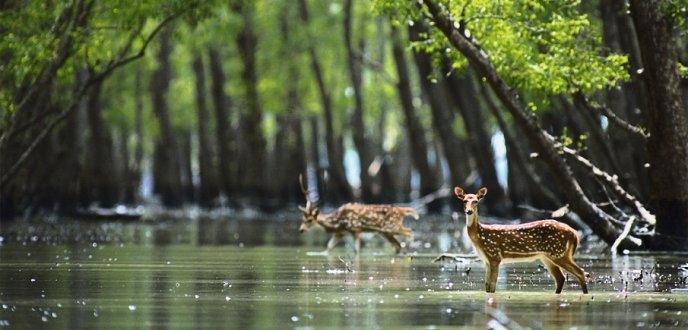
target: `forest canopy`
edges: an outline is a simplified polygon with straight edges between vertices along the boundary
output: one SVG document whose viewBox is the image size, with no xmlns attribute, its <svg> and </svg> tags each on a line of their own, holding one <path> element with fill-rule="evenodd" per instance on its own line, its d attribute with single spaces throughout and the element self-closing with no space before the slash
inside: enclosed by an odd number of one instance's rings
<svg viewBox="0 0 688 330">
<path fill-rule="evenodd" d="M 563 220 L 620 248 L 685 248 L 688 235 L 688 110 L 686 0 L 568 1 L 398 0 L 307 0 L 143 1 L 66 0 L 62 1 L 8 1 L 0 5 L 0 187 L 0 214 L 4 219 L 50 213 L 73 215 L 95 207 L 154 205 L 175 208 L 191 205 L 212 208 L 279 210 L 305 202 L 297 177 L 303 174 L 312 193 L 331 205 L 351 201 L 370 203 L 408 203 L 433 214 L 460 207 L 447 193 L 456 184 L 471 190 L 484 186 L 491 191 L 485 206 L 490 215 L 528 220 L 560 211 Z"/>
</svg>

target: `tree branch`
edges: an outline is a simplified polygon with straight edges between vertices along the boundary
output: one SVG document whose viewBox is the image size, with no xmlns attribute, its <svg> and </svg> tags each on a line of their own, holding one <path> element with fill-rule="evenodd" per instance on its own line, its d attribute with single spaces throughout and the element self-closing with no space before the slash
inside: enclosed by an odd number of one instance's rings
<svg viewBox="0 0 688 330">
<path fill-rule="evenodd" d="M 635 216 L 632 216 L 628 221 L 625 226 L 623 231 L 622 232 L 612 245 L 611 248 L 612 255 L 616 255 L 617 253 L 618 248 L 622 241 L 628 237 L 633 226 L 633 224 L 636 218 Z M 633 237 L 628 238 L 632 240 L 637 243 L 635 244 L 641 245 L 642 241 L 640 239 Z"/>
<path fill-rule="evenodd" d="M 59 123 L 72 111 L 74 110 L 90 86 L 97 81 L 104 79 L 116 69 L 144 56 L 148 46 L 157 34 L 170 22 L 187 11 L 183 10 L 174 14 L 168 16 L 150 33 L 137 53 L 128 57 L 124 53 L 120 53 L 120 60 L 113 62 L 101 72 L 94 73 L 80 86 L 76 88 L 77 91 L 68 106 L 53 119 L 36 137 L 29 146 L 14 163 L 6 173 L 3 173 L 0 179 L 0 186 L 6 185 L 28 158 L 55 127 Z M 134 38 L 130 36 L 129 43 L 133 42 Z"/>
<path fill-rule="evenodd" d="M 104 70 L 94 76 L 94 80 L 104 79 L 116 69 L 129 63 L 144 56 L 148 46 L 152 41 L 157 34 L 169 23 L 180 16 L 184 14 L 189 8 L 186 10 L 183 10 L 168 16 L 159 23 L 154 30 L 150 33 L 137 53 L 123 59 L 124 54 L 119 55 L 123 58 L 115 62 L 110 65 Z M 129 39 L 129 43 L 133 42 L 133 36 Z"/>
<path fill-rule="evenodd" d="M 636 197 L 627 192 L 618 182 L 617 176 L 613 176 L 594 165 L 594 164 L 584 157 L 580 155 L 573 149 L 561 145 L 560 149 L 567 155 L 574 159 L 589 169 L 592 174 L 597 177 L 602 179 L 606 183 L 625 201 L 634 207 L 638 212 L 643 220 L 652 225 L 656 225 L 656 219 L 654 215 L 645 208 L 643 204 L 638 201 Z"/>
<path fill-rule="evenodd" d="M 649 134 L 642 128 L 631 124 L 618 117 L 612 110 L 605 106 L 592 103 L 582 92 L 579 91 L 574 94 L 574 101 L 582 106 L 586 109 L 594 113 L 601 115 L 603 115 L 609 119 L 611 123 L 624 130 L 633 134 L 639 135 L 644 138 L 649 138 Z"/>
</svg>

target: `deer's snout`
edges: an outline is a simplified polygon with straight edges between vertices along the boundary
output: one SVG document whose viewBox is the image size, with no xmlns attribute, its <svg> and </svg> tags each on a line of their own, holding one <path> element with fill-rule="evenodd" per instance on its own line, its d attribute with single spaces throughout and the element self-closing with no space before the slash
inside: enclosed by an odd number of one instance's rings
<svg viewBox="0 0 688 330">
<path fill-rule="evenodd" d="M 471 215 L 475 212 L 471 209 L 467 209 L 465 213 L 469 215 Z"/>
</svg>

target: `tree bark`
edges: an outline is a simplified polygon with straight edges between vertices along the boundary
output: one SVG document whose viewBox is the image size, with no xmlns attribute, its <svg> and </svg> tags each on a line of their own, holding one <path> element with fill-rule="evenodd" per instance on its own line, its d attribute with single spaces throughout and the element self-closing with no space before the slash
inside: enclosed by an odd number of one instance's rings
<svg viewBox="0 0 688 330">
<path fill-rule="evenodd" d="M 680 78 L 677 65 L 678 55 L 677 42 L 673 34 L 674 23 L 672 18 L 660 10 L 669 2 L 658 0 L 630 0 L 631 10 L 638 37 L 644 70 L 641 76 L 646 84 L 649 108 L 646 114 L 650 135 L 647 144 L 650 166 L 651 198 L 657 217 L 657 233 L 671 239 L 663 241 L 668 244 L 688 249 L 688 241 L 688 124 L 680 88 Z"/>
</svg>

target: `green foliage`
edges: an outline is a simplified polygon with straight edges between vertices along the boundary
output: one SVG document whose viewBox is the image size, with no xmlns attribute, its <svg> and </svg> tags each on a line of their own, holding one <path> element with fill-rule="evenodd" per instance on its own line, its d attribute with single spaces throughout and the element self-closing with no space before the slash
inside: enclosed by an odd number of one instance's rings
<svg viewBox="0 0 688 330">
<path fill-rule="evenodd" d="M 55 39 L 46 31 L 52 31 L 52 23 L 58 24 L 57 17 L 65 8 L 64 4 L 56 4 L 40 1 L 34 1 L 21 5 L 16 5 L 0 12 L 0 31 L 2 31 L 2 40 L 0 44 L 0 80 L 2 84 L 0 91 L 0 107 L 14 112 L 13 100 L 16 91 L 24 84 L 26 80 L 39 74 L 40 70 L 55 51 L 58 45 Z"/>
<path fill-rule="evenodd" d="M 507 82 L 526 94 L 539 98 L 554 94 L 567 93 L 579 90 L 589 93 L 616 84 L 629 78 L 627 70 L 627 56 L 618 54 L 601 55 L 601 38 L 599 32 L 592 27 L 586 15 L 579 12 L 579 0 L 572 0 L 551 2 L 539 0 L 518 1 L 508 0 L 497 1 L 485 0 L 467 1 L 440 1 L 460 25 L 459 29 L 481 47 Z M 446 38 L 433 28 L 424 41 L 413 45 L 437 56 L 450 57 L 455 68 L 463 68 L 467 62 L 447 44 Z M 421 15 L 418 6 L 402 0 L 376 0 L 375 5 L 378 12 L 395 14 L 397 22 L 412 21 Z"/>
<path fill-rule="evenodd" d="M 193 22 L 207 15 L 212 1 L 193 1 L 171 0 L 145 1 L 112 0 L 107 1 L 27 1 L 13 4 L 7 9 L 0 12 L 0 31 L 5 31 L 0 44 L 0 80 L 2 84 L 0 91 L 0 107 L 13 111 L 18 93 L 38 83 L 40 79 L 47 81 L 53 79 L 63 86 L 72 84 L 76 72 L 83 70 L 97 73 L 101 72 L 121 60 L 139 52 L 157 25 L 169 17 L 183 16 L 187 22 Z M 77 8 L 82 8 L 76 16 Z"/>
<path fill-rule="evenodd" d="M 685 37 L 688 33 L 688 0 L 667 0 L 660 3 L 661 8 L 659 9 L 674 20 L 682 36 Z"/>
</svg>

